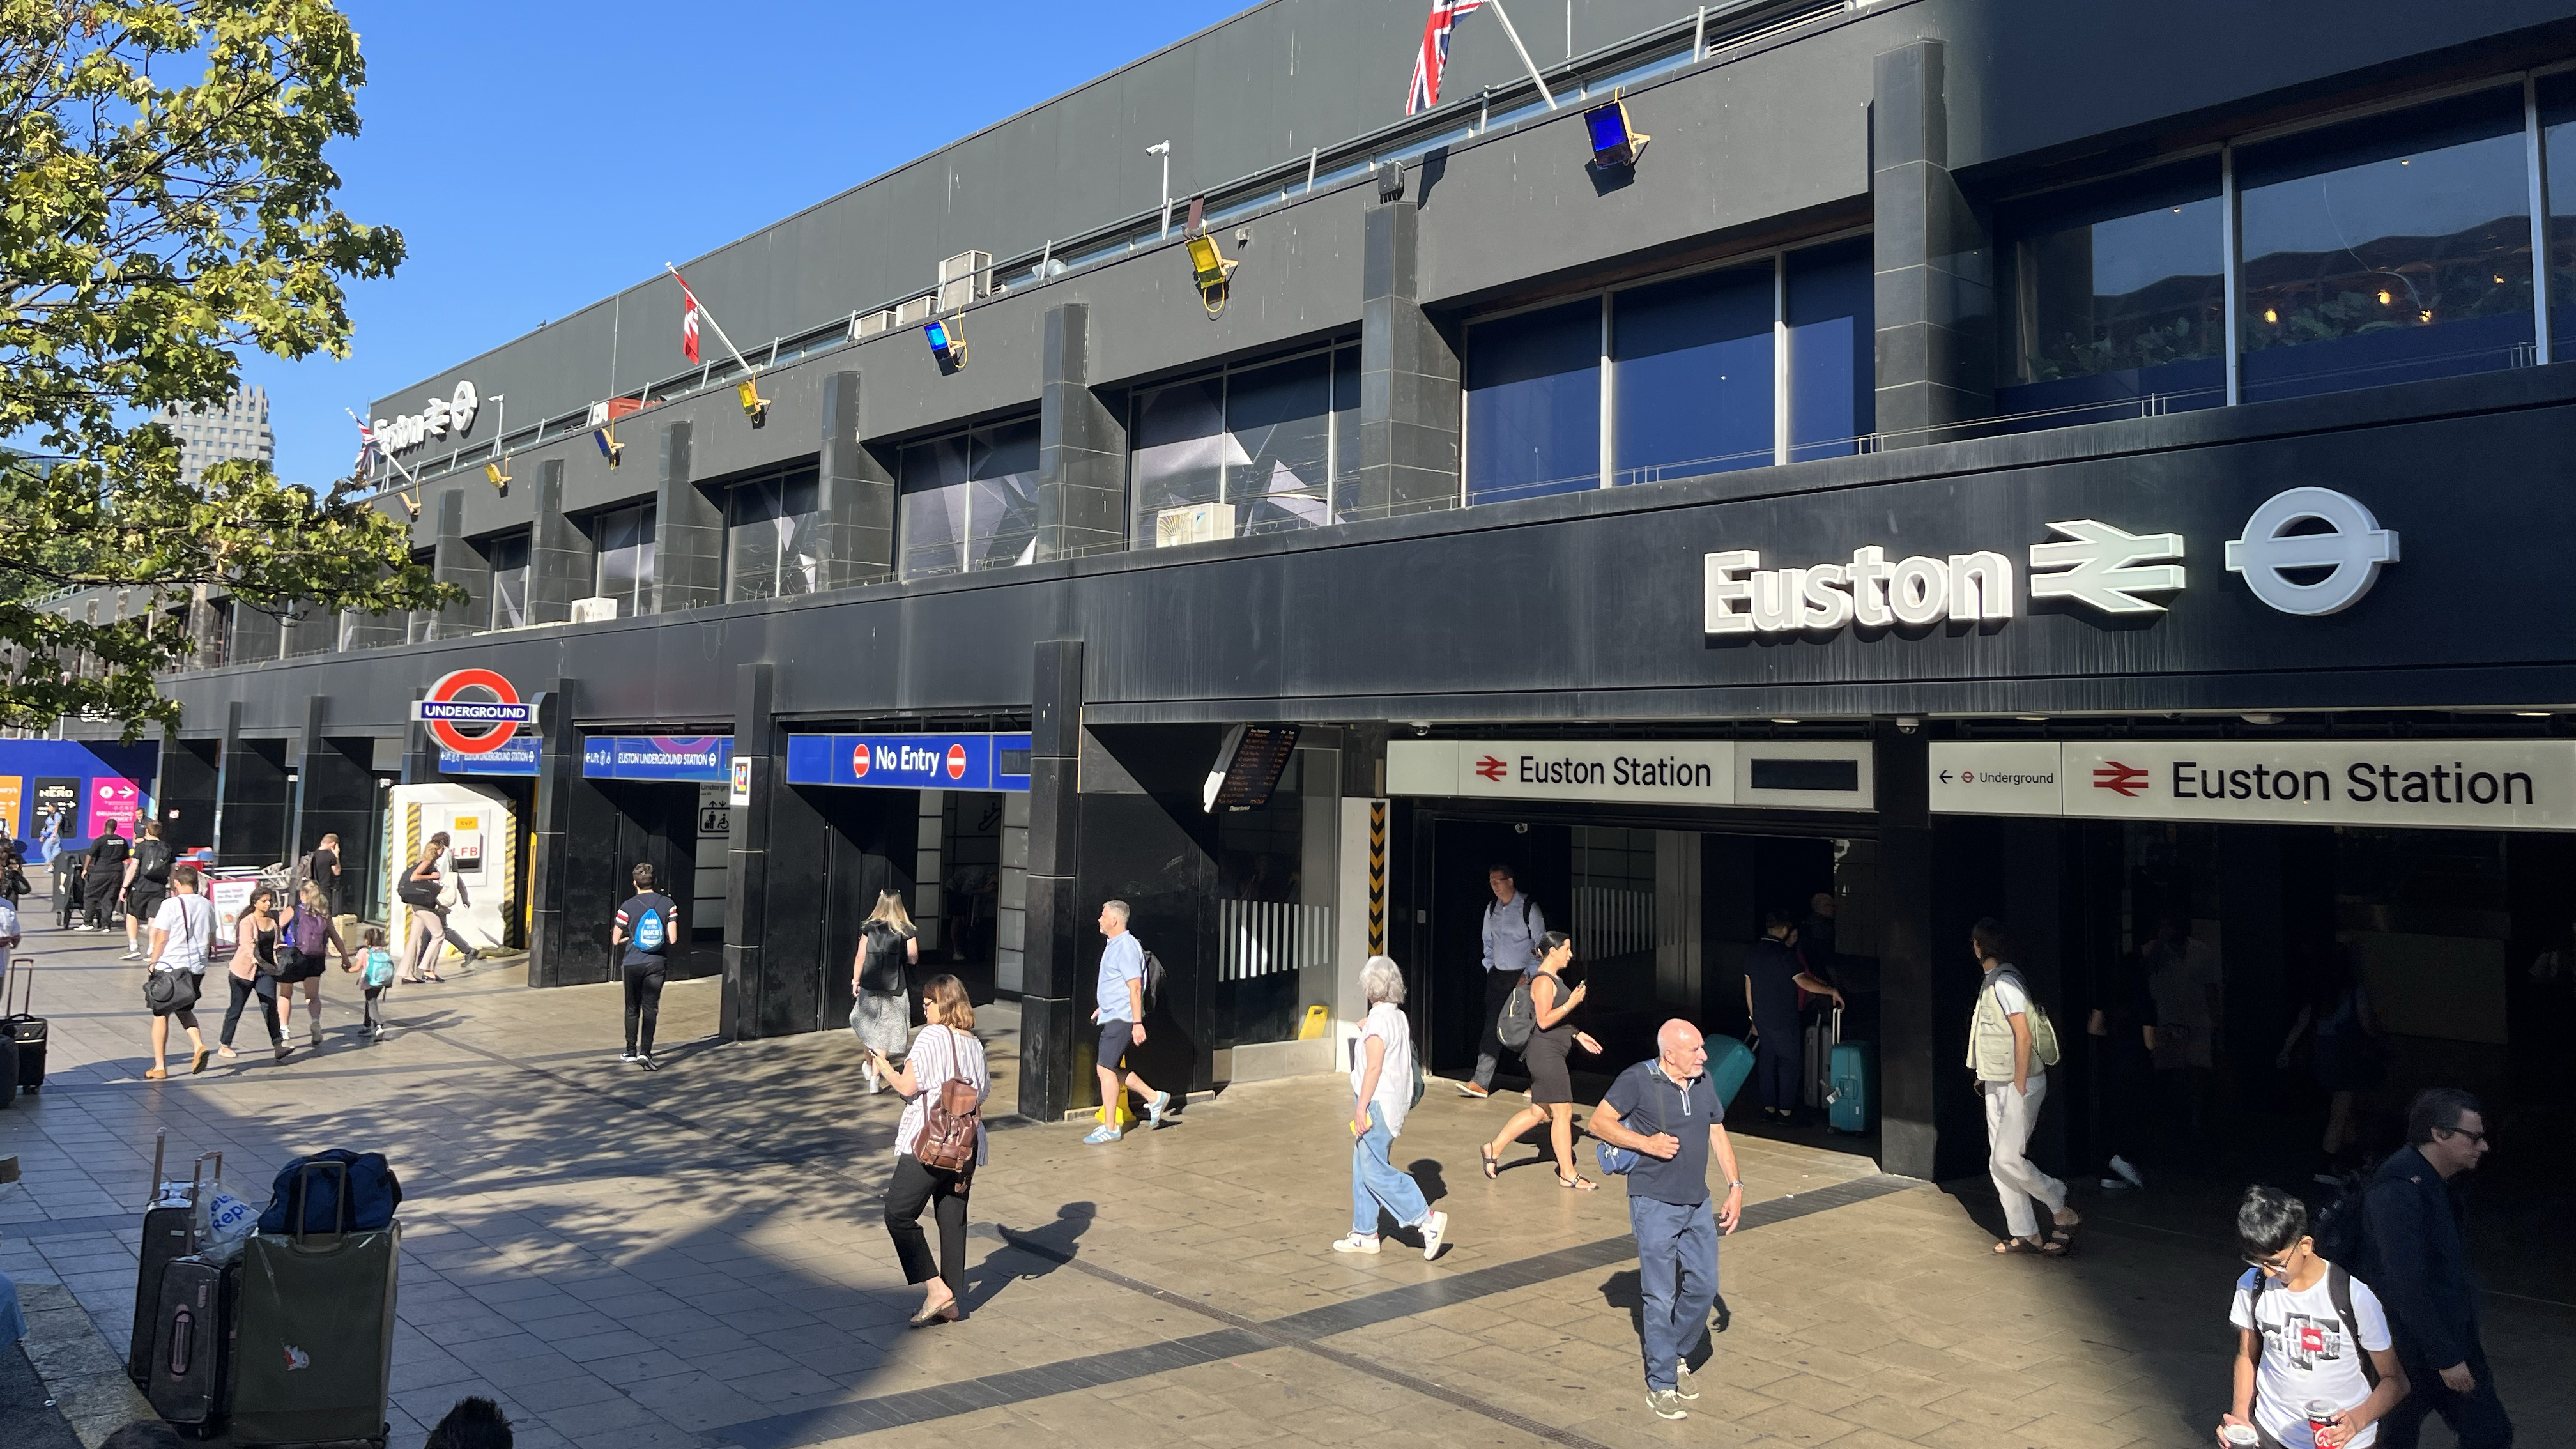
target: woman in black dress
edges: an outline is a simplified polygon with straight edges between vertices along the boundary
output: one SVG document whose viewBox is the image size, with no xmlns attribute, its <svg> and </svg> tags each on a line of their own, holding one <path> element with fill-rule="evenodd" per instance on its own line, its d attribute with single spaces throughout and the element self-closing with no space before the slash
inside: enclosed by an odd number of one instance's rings
<svg viewBox="0 0 2576 1449">
<path fill-rule="evenodd" d="M 1573 1156 L 1572 1100 L 1568 1054 L 1575 1045 L 1596 1056 L 1602 1050 L 1596 1040 L 1573 1026 L 1569 1018 L 1587 995 L 1588 983 L 1568 991 L 1561 974 L 1573 959 L 1570 938 L 1562 931 L 1549 931 L 1539 940 L 1540 965 L 1530 984 L 1535 1029 L 1521 1055 L 1531 1080 L 1530 1106 L 1515 1114 L 1481 1151 L 1486 1177 L 1497 1177 L 1500 1153 L 1529 1128 L 1548 1122 L 1560 1186 L 1591 1192 L 1597 1185 L 1576 1173 Z"/>
</svg>

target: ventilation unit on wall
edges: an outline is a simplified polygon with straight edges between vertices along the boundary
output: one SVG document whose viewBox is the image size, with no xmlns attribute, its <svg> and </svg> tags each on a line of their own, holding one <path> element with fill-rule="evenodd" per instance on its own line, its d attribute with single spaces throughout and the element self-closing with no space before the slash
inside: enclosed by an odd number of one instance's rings
<svg viewBox="0 0 2576 1449">
<path fill-rule="evenodd" d="M 940 263 L 936 310 L 945 312 L 958 309 L 984 297 L 990 293 L 992 259 L 989 253 L 970 251 L 944 260 Z"/>
<path fill-rule="evenodd" d="M 891 330 L 895 326 L 896 312 L 892 309 L 885 309 L 876 312 L 863 314 L 855 318 L 852 325 L 852 336 L 854 340 L 862 340 Z"/>
<path fill-rule="evenodd" d="M 595 596 L 574 600 L 570 606 L 570 622 L 578 624 L 614 620 L 618 615 L 618 600 L 609 596 Z"/>
<path fill-rule="evenodd" d="M 1236 530 L 1234 505 L 1219 503 L 1203 503 L 1163 509 L 1156 516 L 1156 547 L 1166 547 L 1234 537 Z"/>
<path fill-rule="evenodd" d="M 923 296 L 899 304 L 894 310 L 894 326 L 899 327 L 910 327 L 917 326 L 926 321 L 933 312 L 935 297 Z"/>
</svg>

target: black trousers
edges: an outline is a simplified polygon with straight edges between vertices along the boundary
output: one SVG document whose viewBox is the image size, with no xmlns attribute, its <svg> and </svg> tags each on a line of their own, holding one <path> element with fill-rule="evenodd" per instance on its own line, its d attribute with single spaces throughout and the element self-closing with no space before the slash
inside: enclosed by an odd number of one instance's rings
<svg viewBox="0 0 2576 1449">
<path fill-rule="evenodd" d="M 2411 1392 L 2379 1422 L 2378 1449 L 2416 1449 L 2425 1418 L 2437 1412 L 2454 1433 L 2461 1449 L 2508 1449 L 2513 1440 L 2513 1426 L 2501 1404 L 2481 1345 L 2472 1344 L 2466 1361 L 2476 1382 L 2469 1394 L 2458 1394 L 2442 1382 L 2437 1368 L 2401 1356 Z"/>
<path fill-rule="evenodd" d="M 1757 1023 L 1755 1078 L 1758 1094 L 1764 1107 L 1791 1112 L 1802 1106 L 1801 1075 L 1804 1064 L 1803 1030 L 1796 1016 L 1784 1016 L 1776 1020 Z"/>
<path fill-rule="evenodd" d="M 908 1283 L 919 1284 L 939 1276 L 962 1303 L 967 1231 L 968 1182 L 957 1172 L 930 1168 L 908 1153 L 900 1156 L 888 1188 L 884 1212 L 886 1226 Z M 935 1266 L 919 1220 L 925 1208 L 933 1209 L 941 1238 Z"/>
<path fill-rule="evenodd" d="M 659 959 L 645 963 L 629 963 L 623 967 L 626 1051 L 630 1054 L 650 1055 L 658 1019 L 659 1002 L 665 982 L 665 965 Z"/>
<path fill-rule="evenodd" d="M 262 971 L 249 983 L 227 973 L 226 978 L 230 987 L 230 1002 L 224 1017 L 219 1040 L 224 1047 L 232 1044 L 238 1023 L 249 1000 L 256 996 L 263 1022 L 273 1046 L 282 1040 L 277 995 L 277 983 L 273 977 Z"/>
<path fill-rule="evenodd" d="M 1478 1060 L 1472 1080 L 1479 1086 L 1490 1087 L 1501 1058 L 1508 1050 L 1501 1042 L 1498 1032 L 1499 1018 L 1518 984 L 1521 974 L 1507 969 L 1486 971 L 1485 996 Z"/>
<path fill-rule="evenodd" d="M 113 924 L 118 913 L 118 902 L 122 887 L 113 876 L 85 878 L 82 892 L 85 923 L 93 929 L 104 929 Z"/>
</svg>

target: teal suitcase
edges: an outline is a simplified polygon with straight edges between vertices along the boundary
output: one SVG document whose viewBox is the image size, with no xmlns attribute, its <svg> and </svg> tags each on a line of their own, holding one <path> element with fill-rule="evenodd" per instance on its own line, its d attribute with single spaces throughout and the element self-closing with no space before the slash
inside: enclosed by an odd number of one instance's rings
<svg viewBox="0 0 2576 1449">
<path fill-rule="evenodd" d="M 1743 1041 L 1725 1036 L 1712 1036 L 1705 1040 L 1708 1056 L 1705 1067 L 1722 1112 L 1749 1077 L 1755 1061 L 1755 1053 Z"/>
<path fill-rule="evenodd" d="M 386 1443 L 400 1238 L 399 1222 L 379 1229 L 333 1233 L 257 1234 L 244 1243 L 233 1353 L 234 1380 L 229 1433 L 236 1446 Z M 315 1164 L 308 1172 L 337 1168 L 340 1164 Z M 304 1221 L 300 1200 L 293 1221 Z M 345 1185 L 337 1201 L 348 1203 Z"/>
<path fill-rule="evenodd" d="M 1831 1130 L 1850 1133 L 1862 1133 L 1868 1131 L 1874 1100 L 1874 1055 L 1867 1043 L 1843 1042 L 1832 1047 L 1829 1072 L 1828 1125 Z"/>
</svg>

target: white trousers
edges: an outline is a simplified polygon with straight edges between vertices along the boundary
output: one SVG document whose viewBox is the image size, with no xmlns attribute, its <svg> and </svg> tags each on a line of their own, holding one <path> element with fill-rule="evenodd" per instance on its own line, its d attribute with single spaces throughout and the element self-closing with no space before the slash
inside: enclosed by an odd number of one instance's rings
<svg viewBox="0 0 2576 1449">
<path fill-rule="evenodd" d="M 2047 1091 L 2047 1078 L 2042 1075 L 2029 1078 L 2027 1095 L 2015 1089 L 2010 1081 L 1982 1084 L 1990 1148 L 1990 1172 L 2004 1210 L 2010 1235 L 2019 1238 L 2033 1237 L 2041 1231 L 2032 1204 L 2034 1198 L 2053 1214 L 2066 1207 L 2066 1185 L 2040 1171 L 2025 1155 L 2029 1138 L 2041 1111 Z"/>
</svg>

